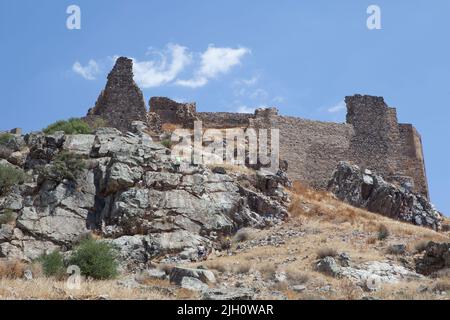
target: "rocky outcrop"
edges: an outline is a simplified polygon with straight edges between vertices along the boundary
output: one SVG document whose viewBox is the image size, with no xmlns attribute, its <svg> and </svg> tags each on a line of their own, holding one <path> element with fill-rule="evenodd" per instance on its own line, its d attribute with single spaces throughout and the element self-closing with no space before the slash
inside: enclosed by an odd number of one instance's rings
<svg viewBox="0 0 450 320">
<path fill-rule="evenodd" d="M 391 218 L 431 228 L 436 230 L 440 230 L 443 217 L 423 195 L 413 193 L 406 188 L 386 182 L 382 177 L 369 170 L 362 170 L 357 166 L 349 164 L 345 162 L 340 162 L 331 179 L 328 186 L 328 190 L 335 194 L 339 199 L 357 207 L 364 208 L 372 212 L 378 213 Z"/>
<path fill-rule="evenodd" d="M 416 260 L 416 271 L 420 273 L 425 275 L 429 275 L 435 272 L 446 268 L 450 268 L 450 243 L 441 243 L 429 242 L 426 247 L 423 256 Z"/>
<path fill-rule="evenodd" d="M 214 173 L 207 167 L 186 163 L 176 164 L 172 161 L 169 149 L 152 141 L 143 122 L 133 122 L 131 126 L 135 131 L 124 133 L 112 128 L 100 128 L 94 134 L 82 135 L 66 135 L 59 133 L 48 135 L 37 133 L 27 135 L 24 140 L 28 151 L 23 168 L 31 179 L 27 183 L 14 187 L 10 193 L 0 196 L 0 214 L 11 210 L 15 215 L 15 221 L 0 228 L 0 257 L 14 257 L 30 261 L 42 253 L 56 249 L 68 250 L 88 232 L 100 233 L 105 240 L 116 244 L 120 249 L 120 256 L 126 268 L 144 264 L 156 257 L 180 254 L 181 259 L 189 259 L 194 256 L 198 246 L 214 247 L 220 235 L 233 233 L 242 227 L 249 226 L 262 228 L 280 222 L 287 217 L 288 198 L 277 178 L 264 173 L 246 175 L 239 173 Z M 80 161 L 84 164 L 78 172 L 72 172 L 71 165 Z M 58 160 L 61 154 L 74 158 L 65 164 Z M 47 173 L 55 171 L 63 176 L 57 178 Z"/>
<path fill-rule="evenodd" d="M 86 118 L 87 121 L 95 124 L 98 119 L 104 120 L 107 125 L 118 129 L 125 132 L 131 129 L 131 125 L 133 121 L 145 121 L 147 114 L 145 103 L 142 92 L 133 80 L 133 64 L 132 60 L 124 57 L 119 57 L 113 69 L 109 74 L 106 86 L 99 96 L 94 108 L 90 109 Z"/>
</svg>

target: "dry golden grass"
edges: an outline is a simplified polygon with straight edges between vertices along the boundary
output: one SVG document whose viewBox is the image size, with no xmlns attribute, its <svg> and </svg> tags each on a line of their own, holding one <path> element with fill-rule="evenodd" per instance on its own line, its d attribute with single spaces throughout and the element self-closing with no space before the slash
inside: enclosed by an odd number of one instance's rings
<svg viewBox="0 0 450 320">
<path fill-rule="evenodd" d="M 163 132 L 169 132 L 169 133 L 173 132 L 177 129 L 183 128 L 182 127 L 182 126 L 176 124 L 170 123 L 164 123 L 161 128 Z"/>
<path fill-rule="evenodd" d="M 330 193 L 322 191 L 316 191 L 307 187 L 296 181 L 290 193 L 292 199 L 290 208 L 291 217 L 295 218 L 300 217 L 313 218 L 319 221 L 326 221 L 339 224 L 349 223 L 352 226 L 363 226 L 366 232 L 377 231 L 383 225 L 388 229 L 390 234 L 398 236 L 412 236 L 430 241 L 440 242 L 449 240 L 449 235 L 445 233 L 440 233 L 433 230 L 394 220 L 375 213 L 372 213 L 362 209 L 356 208 L 337 199 Z"/>
<path fill-rule="evenodd" d="M 126 288 L 117 284 L 117 281 L 112 280 L 106 281 L 83 281 L 80 289 L 68 289 L 65 281 L 56 281 L 50 278 L 38 278 L 30 281 L 26 281 L 21 279 L 0 279 L 0 300 L 13 299 L 66 300 L 64 299 L 86 300 L 109 299 L 113 300 L 117 299 L 124 300 L 134 299 L 143 300 L 174 300 L 179 299 L 183 300 L 190 299 L 199 299 L 198 294 L 192 291 L 172 286 L 167 282 L 155 280 L 156 281 L 148 281 L 147 286 L 143 286 L 138 288 Z M 170 292 L 166 291 L 169 287 Z"/>
<path fill-rule="evenodd" d="M 9 279 L 13 279 L 22 278 L 27 266 L 26 264 L 20 261 L 16 261 L 16 260 L 11 261 L 1 260 L 0 263 L 0 279 L 4 278 Z"/>
</svg>

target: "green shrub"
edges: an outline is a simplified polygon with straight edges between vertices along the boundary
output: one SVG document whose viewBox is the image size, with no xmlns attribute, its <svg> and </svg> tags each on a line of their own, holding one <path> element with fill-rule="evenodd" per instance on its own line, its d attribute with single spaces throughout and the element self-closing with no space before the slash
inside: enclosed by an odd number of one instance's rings
<svg viewBox="0 0 450 320">
<path fill-rule="evenodd" d="M 100 128 L 108 127 L 107 121 L 105 119 L 101 118 L 96 118 L 96 119 L 89 123 L 89 127 L 90 127 L 92 131 L 94 131 Z"/>
<path fill-rule="evenodd" d="M 76 182 L 76 177 L 87 167 L 81 155 L 76 154 L 64 151 L 57 155 L 53 162 L 50 166 L 46 167 L 41 170 L 41 174 L 46 178 L 57 182 L 61 182 L 66 179 Z"/>
<path fill-rule="evenodd" d="M 0 146 L 8 146 L 8 145 L 13 138 L 13 135 L 8 133 L 4 133 L 0 134 Z"/>
<path fill-rule="evenodd" d="M 85 239 L 76 248 L 70 259 L 70 265 L 75 265 L 79 267 L 83 275 L 101 280 L 113 278 L 118 275 L 118 265 L 116 260 L 117 252 L 115 247 L 109 243 L 98 241 L 91 239 Z"/>
<path fill-rule="evenodd" d="M 17 217 L 16 213 L 12 210 L 10 209 L 6 209 L 0 215 L 0 225 L 5 224 L 9 224 L 15 222 L 15 221 Z"/>
<path fill-rule="evenodd" d="M 169 149 L 171 149 L 172 145 L 172 141 L 170 139 L 166 139 L 166 140 L 161 141 L 161 144 L 165 147 Z"/>
<path fill-rule="evenodd" d="M 45 254 L 41 255 L 38 259 L 42 266 L 44 274 L 49 277 L 51 276 L 60 277 L 65 274 L 63 257 L 59 251 L 53 251 L 53 252 L 49 254 Z"/>
<path fill-rule="evenodd" d="M 378 240 L 382 241 L 389 237 L 390 233 L 388 228 L 383 224 L 381 224 L 378 228 Z"/>
<path fill-rule="evenodd" d="M 87 123 L 81 119 L 75 118 L 70 118 L 72 119 L 58 121 L 50 125 L 42 131 L 46 134 L 52 134 L 58 131 L 62 131 L 66 133 L 67 134 L 87 134 L 91 133 L 91 129 Z"/>
<path fill-rule="evenodd" d="M 24 183 L 26 179 L 26 175 L 24 171 L 22 169 L 18 169 L 12 166 L 0 164 L 0 194 L 3 194 L 9 190 L 12 186 Z"/>
</svg>

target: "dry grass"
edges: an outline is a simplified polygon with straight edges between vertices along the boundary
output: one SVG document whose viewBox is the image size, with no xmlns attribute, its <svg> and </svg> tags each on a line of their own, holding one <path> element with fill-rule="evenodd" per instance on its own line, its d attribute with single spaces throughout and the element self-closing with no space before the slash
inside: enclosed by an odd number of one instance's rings
<svg viewBox="0 0 450 320">
<path fill-rule="evenodd" d="M 24 263 L 20 261 L 9 261 L 4 260 L 0 261 L 0 279 L 18 279 L 22 278 L 27 267 L 28 266 Z"/>
<path fill-rule="evenodd" d="M 178 129 L 182 128 L 182 126 L 176 124 L 170 123 L 164 123 L 161 128 L 163 132 L 167 132 L 171 133 Z"/>
<path fill-rule="evenodd" d="M 261 274 L 264 279 L 268 280 L 273 279 L 274 276 L 276 271 L 276 266 L 272 263 L 262 263 L 256 267 L 257 269 Z"/>
<path fill-rule="evenodd" d="M 291 285 L 300 285 L 308 283 L 308 282 L 311 278 L 311 274 L 307 272 L 303 271 L 300 271 L 292 267 L 289 267 L 285 269 L 287 279 Z"/>
<path fill-rule="evenodd" d="M 234 243 L 238 243 L 247 241 L 251 239 L 252 238 L 252 234 L 251 230 L 247 228 L 242 228 L 244 229 L 241 229 L 234 235 L 233 240 Z"/>
<path fill-rule="evenodd" d="M 446 279 L 442 280 L 438 280 L 438 281 L 434 283 L 433 287 L 433 291 L 438 292 L 449 292 L 450 290 L 450 279 Z"/>
<path fill-rule="evenodd" d="M 334 257 L 338 255 L 338 253 L 336 249 L 332 248 L 320 248 L 317 252 L 317 257 L 318 259 L 322 259 L 326 257 Z"/>
</svg>

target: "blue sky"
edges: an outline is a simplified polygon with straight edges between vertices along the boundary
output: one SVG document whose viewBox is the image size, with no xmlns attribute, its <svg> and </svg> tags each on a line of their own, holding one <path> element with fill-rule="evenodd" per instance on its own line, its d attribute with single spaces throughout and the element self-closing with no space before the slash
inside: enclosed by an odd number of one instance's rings
<svg viewBox="0 0 450 320">
<path fill-rule="evenodd" d="M 283 114 L 321 120 L 345 122 L 345 111 L 342 107 L 343 96 L 357 93 L 383 96 L 389 105 L 397 108 L 399 120 L 405 123 L 413 123 L 422 135 L 432 200 L 440 210 L 450 213 L 448 186 L 450 175 L 448 168 L 448 142 L 450 51 L 448 17 L 450 1 L 437 1 L 333 1 L 263 0 L 191 1 L 48 0 L 36 1 L 0 0 L 1 71 L 0 76 L 0 129 L 20 127 L 27 131 L 40 129 L 56 120 L 83 115 L 94 104 L 116 55 L 132 56 L 140 65 L 140 83 L 147 101 L 152 96 L 168 96 L 181 101 L 196 101 L 200 111 L 243 111 L 262 106 L 277 106 Z M 376 3 L 381 9 L 382 30 L 370 30 L 366 27 L 367 7 Z M 67 7 L 73 3 L 81 8 L 81 30 L 66 29 Z"/>
</svg>

